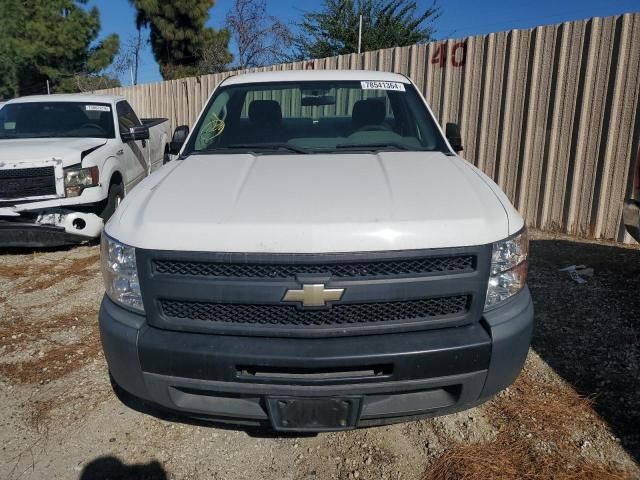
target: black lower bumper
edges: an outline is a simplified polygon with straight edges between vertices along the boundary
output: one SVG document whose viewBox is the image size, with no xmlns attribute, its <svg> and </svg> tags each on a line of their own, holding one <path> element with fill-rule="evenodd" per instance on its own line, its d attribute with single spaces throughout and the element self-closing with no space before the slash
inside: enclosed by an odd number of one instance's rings
<svg viewBox="0 0 640 480">
<path fill-rule="evenodd" d="M 0 248 L 26 247 L 31 248 L 35 248 L 52 247 L 78 244 L 90 240 L 85 236 L 76 235 L 67 233 L 63 227 L 22 222 L 0 221 Z"/>
<path fill-rule="evenodd" d="M 640 242 L 640 201 L 638 200 L 630 199 L 625 202 L 623 210 L 623 220 L 627 231 L 636 241 Z"/>
<path fill-rule="evenodd" d="M 482 402 L 510 384 L 520 372 L 528 351 L 533 325 L 533 308 L 528 288 L 497 309 L 487 313 L 481 322 L 461 327 L 408 333 L 330 338 L 273 338 L 187 333 L 162 330 L 148 326 L 145 317 L 124 310 L 105 298 L 100 311 L 100 328 L 103 345 L 110 371 L 116 383 L 130 394 L 195 418 L 247 425 L 266 426 L 286 430 L 274 412 L 274 401 L 281 398 L 294 399 L 346 399 L 359 407 L 352 423 L 344 423 L 344 428 L 370 426 L 459 411 Z M 317 430 L 341 429 L 337 426 Z"/>
</svg>

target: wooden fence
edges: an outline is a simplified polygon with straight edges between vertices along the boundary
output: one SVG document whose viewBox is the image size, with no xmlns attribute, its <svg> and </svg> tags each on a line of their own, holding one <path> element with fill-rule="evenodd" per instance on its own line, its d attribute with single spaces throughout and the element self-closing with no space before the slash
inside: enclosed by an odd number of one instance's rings
<svg viewBox="0 0 640 480">
<path fill-rule="evenodd" d="M 624 231 L 621 218 L 623 200 L 631 188 L 631 172 L 640 137 L 640 12 L 620 16 L 600 18 L 430 43 L 260 68 L 251 71 L 306 69 L 364 69 L 390 71 L 406 74 L 418 85 L 441 123 L 457 122 L 461 125 L 465 149 L 463 156 L 496 180 L 525 218 L 528 225 L 547 231 L 561 232 L 584 237 L 631 241 Z M 226 77 L 242 72 L 224 73 L 107 90 L 102 92 L 125 95 L 142 116 L 168 117 L 173 125 L 192 124 L 212 90 Z"/>
</svg>

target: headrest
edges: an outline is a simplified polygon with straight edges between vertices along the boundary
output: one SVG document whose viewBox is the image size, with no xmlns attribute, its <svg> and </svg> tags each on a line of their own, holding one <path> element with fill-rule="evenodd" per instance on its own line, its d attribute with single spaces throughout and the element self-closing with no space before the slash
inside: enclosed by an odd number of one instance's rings
<svg viewBox="0 0 640 480">
<path fill-rule="evenodd" d="M 370 99 L 360 100 L 354 104 L 352 112 L 352 126 L 356 130 L 366 125 L 379 125 L 384 122 L 386 115 L 386 105 L 383 98 L 374 98 Z"/>
<path fill-rule="evenodd" d="M 249 118 L 252 123 L 264 125 L 275 124 L 280 123 L 282 119 L 282 113 L 280 105 L 276 100 L 254 100 L 249 105 L 249 113 L 248 111 Z"/>
<path fill-rule="evenodd" d="M 113 118 L 111 112 L 101 112 L 97 123 L 104 129 L 108 131 L 110 131 L 112 127 Z"/>
</svg>

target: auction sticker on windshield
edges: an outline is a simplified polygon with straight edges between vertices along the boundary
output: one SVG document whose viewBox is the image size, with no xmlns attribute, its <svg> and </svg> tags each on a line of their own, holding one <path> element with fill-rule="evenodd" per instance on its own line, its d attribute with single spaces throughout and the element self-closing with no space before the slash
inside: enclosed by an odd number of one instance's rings
<svg viewBox="0 0 640 480">
<path fill-rule="evenodd" d="M 98 105 L 86 105 L 85 108 L 86 111 L 93 111 L 110 112 L 111 110 L 110 106 Z"/>
<path fill-rule="evenodd" d="M 361 85 L 362 89 L 367 90 L 389 90 L 400 91 L 404 92 L 405 88 L 404 84 L 400 82 L 376 81 L 361 81 Z"/>
</svg>

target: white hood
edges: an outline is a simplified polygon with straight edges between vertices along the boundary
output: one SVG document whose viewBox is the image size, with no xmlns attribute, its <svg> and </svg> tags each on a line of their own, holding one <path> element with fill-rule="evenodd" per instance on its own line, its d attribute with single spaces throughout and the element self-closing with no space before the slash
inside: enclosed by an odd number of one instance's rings
<svg viewBox="0 0 640 480">
<path fill-rule="evenodd" d="M 64 167 L 80 163 L 82 152 L 105 144 L 108 140 L 101 138 L 26 138 L 24 139 L 4 139 L 0 140 L 0 169 L 5 165 L 27 164 L 33 162 L 40 162 L 55 159 L 62 159 L 63 168 Z"/>
<path fill-rule="evenodd" d="M 184 160 L 173 162 L 144 181 L 127 197 L 106 229 L 109 235 L 132 246 L 154 249 L 195 251 L 309 253 L 398 250 L 476 245 L 489 243 L 508 236 L 510 232 L 507 211 L 486 180 L 463 160 L 437 152 L 384 152 L 377 154 L 250 155 L 193 155 Z"/>
</svg>

